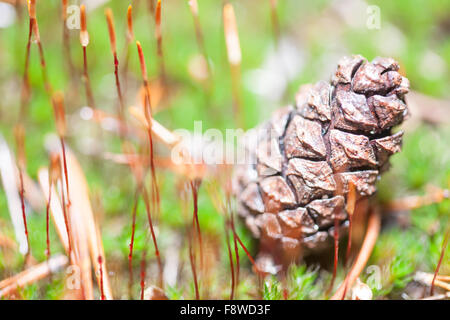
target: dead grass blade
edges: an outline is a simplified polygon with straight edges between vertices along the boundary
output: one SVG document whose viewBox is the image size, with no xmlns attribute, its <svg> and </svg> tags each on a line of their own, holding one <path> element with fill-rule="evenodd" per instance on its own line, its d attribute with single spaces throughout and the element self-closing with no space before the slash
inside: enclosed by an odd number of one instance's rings
<svg viewBox="0 0 450 320">
<path fill-rule="evenodd" d="M 0 298 L 4 297 L 12 293 L 19 288 L 22 288 L 26 286 L 39 280 L 44 278 L 50 274 L 56 272 L 66 265 L 67 265 L 68 261 L 67 257 L 63 255 L 59 255 L 52 257 L 49 261 L 43 262 L 7 279 L 0 281 Z"/>
<path fill-rule="evenodd" d="M 403 211 L 412 210 L 418 208 L 436 203 L 440 203 L 445 199 L 449 198 L 450 194 L 449 189 L 442 189 L 428 184 L 426 194 L 422 196 L 412 195 L 414 196 L 407 196 L 393 201 L 387 204 L 386 209 L 390 211 Z"/>
<path fill-rule="evenodd" d="M 450 281 L 450 280 L 449 276 L 439 276 L 439 275 L 435 278 L 433 273 L 420 272 L 416 272 L 414 276 L 414 280 L 423 284 L 431 287 L 434 280 L 434 285 L 442 288 L 448 291 L 450 291 L 450 284 L 446 282 Z M 429 295 L 432 296 L 434 295 Z"/>
<path fill-rule="evenodd" d="M 25 255 L 29 249 L 22 213 L 22 209 L 20 197 L 17 188 L 19 183 L 14 172 L 16 172 L 15 163 L 13 156 L 6 142 L 0 133 L 0 172 L 9 210 L 15 233 L 16 240 L 19 244 L 19 251 Z"/>
<path fill-rule="evenodd" d="M 49 192 L 52 193 L 49 206 L 52 219 L 62 244 L 66 252 L 70 257 L 71 263 L 79 268 L 81 287 L 72 296 L 91 300 L 94 298 L 93 293 L 91 268 L 91 264 L 89 259 L 88 250 L 87 237 L 84 230 L 80 230 L 80 224 L 76 222 L 80 219 L 75 215 L 71 215 L 69 220 L 70 228 L 66 228 L 63 206 L 64 206 L 58 192 L 64 192 L 64 186 L 60 179 L 58 186 L 52 185 L 51 192 L 49 186 L 49 174 L 47 168 L 41 168 L 38 172 L 38 178 L 42 189 L 47 199 L 49 199 Z M 72 244 L 73 247 L 70 250 L 69 242 L 68 229 L 70 229 Z"/>
<path fill-rule="evenodd" d="M 74 154 L 69 150 L 67 150 L 67 158 L 68 170 L 71 176 L 71 189 L 72 205 L 70 208 L 70 214 L 72 221 L 77 224 L 77 231 L 80 232 L 80 236 L 85 233 L 90 253 L 92 263 L 96 272 L 96 275 L 99 287 L 103 287 L 105 298 L 109 300 L 113 299 L 113 297 L 107 270 L 105 256 L 102 242 L 99 230 L 96 224 L 93 211 L 89 197 L 89 191 L 86 179 L 82 169 Z M 102 273 L 104 277 L 100 277 Z M 101 267 L 102 272 L 99 271 Z"/>
</svg>

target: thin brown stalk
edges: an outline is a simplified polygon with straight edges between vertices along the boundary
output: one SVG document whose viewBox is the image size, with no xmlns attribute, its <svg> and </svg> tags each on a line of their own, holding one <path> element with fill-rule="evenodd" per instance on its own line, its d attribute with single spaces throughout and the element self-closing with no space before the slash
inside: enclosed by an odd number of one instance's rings
<svg viewBox="0 0 450 320">
<path fill-rule="evenodd" d="M 125 79 L 124 86 L 125 92 L 127 92 L 128 84 L 128 70 L 129 62 L 130 50 L 130 46 L 134 40 L 133 20 L 132 11 L 132 5 L 130 4 L 127 10 L 127 25 L 126 42 L 125 51 L 126 51 L 125 55 L 125 59 L 123 71 L 123 75 Z"/>
<path fill-rule="evenodd" d="M 33 20 L 33 25 L 32 25 L 34 37 L 38 47 L 39 54 L 42 73 L 44 85 L 46 91 L 51 97 L 52 93 L 52 88 L 48 79 L 46 64 L 42 42 L 41 42 L 39 29 L 36 15 L 36 11 L 35 0 L 29 0 L 29 9 L 30 21 Z"/>
<path fill-rule="evenodd" d="M 156 210 L 158 217 L 160 210 L 160 201 L 159 190 L 155 173 L 154 156 L 153 144 L 152 131 L 153 120 L 149 86 L 147 75 L 147 70 L 144 56 L 141 44 L 138 40 L 136 43 L 138 51 L 141 70 L 145 92 L 145 99 L 144 110 L 146 121 L 148 125 L 148 132 L 149 150 L 150 164 L 152 184 L 152 196 L 156 203 Z"/>
<path fill-rule="evenodd" d="M 195 261 L 195 255 L 192 240 L 191 238 L 193 237 L 193 232 L 188 232 L 189 252 L 189 256 L 190 264 L 193 276 L 195 293 L 195 299 L 198 300 L 200 299 L 199 289 L 199 285 L 198 283 L 196 266 Z"/>
<path fill-rule="evenodd" d="M 64 54 L 67 59 L 66 59 L 69 72 L 71 76 L 72 79 L 75 74 L 75 70 L 72 59 L 71 55 L 70 42 L 70 36 L 69 31 L 66 25 L 67 23 L 67 14 L 68 0 L 62 0 L 61 14 L 62 16 L 62 34 L 63 42 Z"/>
<path fill-rule="evenodd" d="M 163 268 L 159 249 L 153 224 L 153 220 L 151 215 L 150 200 L 148 196 L 147 191 L 144 184 L 143 178 L 144 170 L 140 162 L 135 163 L 129 162 L 130 167 L 134 175 L 137 182 L 136 199 L 135 197 L 136 202 L 140 193 L 143 197 L 144 202 L 150 229 L 153 243 L 155 250 L 155 254 L 158 265 L 159 275 L 159 284 L 162 289 L 163 285 Z M 127 154 L 128 162 L 132 158 L 130 149 L 128 144 L 124 142 L 123 147 Z M 132 254 L 132 246 L 130 243 L 130 251 Z M 135 214 L 133 212 L 133 217 Z M 137 205 L 137 202 L 134 203 Z M 134 231 L 131 232 L 134 233 Z"/>
<path fill-rule="evenodd" d="M 225 222 L 225 229 L 224 227 L 225 235 L 225 239 L 227 247 L 228 256 L 230 264 L 231 280 L 231 285 L 230 300 L 234 300 L 235 284 L 235 280 L 234 263 L 232 254 L 229 241 L 229 233 L 228 235 L 229 230 L 229 226 L 228 222 Z M 233 239 L 235 239 L 234 236 Z"/>
<path fill-rule="evenodd" d="M 241 60 L 242 58 L 237 26 L 236 19 L 233 7 L 230 3 L 226 3 L 223 8 L 224 29 L 226 46 L 227 48 L 228 60 L 230 67 L 232 87 L 233 103 L 233 112 L 235 119 L 236 125 L 242 127 L 244 126 L 244 115 L 241 106 L 241 96 L 240 92 L 241 74 Z"/>
<path fill-rule="evenodd" d="M 25 190 L 24 186 L 23 173 L 26 167 L 25 148 L 25 129 L 20 123 L 14 127 L 14 132 L 17 148 L 18 158 L 17 163 L 18 161 L 19 179 L 19 194 L 21 203 L 22 217 L 23 222 L 24 226 L 24 230 L 27 242 L 27 251 L 25 255 L 25 262 L 26 264 L 31 254 L 31 249 L 28 230 L 27 219 L 25 209 Z"/>
<path fill-rule="evenodd" d="M 66 156 L 65 143 L 64 139 L 66 132 L 67 128 L 66 124 L 64 104 L 64 95 L 60 92 L 56 92 L 52 97 L 52 102 L 54 111 L 55 121 L 56 126 L 60 141 L 63 157 L 63 165 L 65 180 L 67 196 L 67 207 L 70 207 L 71 201 L 69 190 L 69 182 Z"/>
<path fill-rule="evenodd" d="M 376 208 L 371 211 L 369 218 L 366 234 L 361 248 L 359 253 L 350 271 L 347 275 L 344 281 L 330 299 L 333 300 L 337 300 L 344 299 L 348 288 L 351 288 L 353 284 L 356 280 L 364 268 L 372 252 L 374 246 L 378 237 L 379 232 L 381 223 L 381 219 L 379 211 Z"/>
<path fill-rule="evenodd" d="M 68 236 L 68 256 L 71 257 L 72 252 L 73 248 L 72 243 L 72 239 L 69 219 L 67 207 L 68 208 L 65 198 L 63 189 L 62 191 L 61 189 L 61 204 L 64 218 L 64 222 L 66 227 L 66 231 Z M 62 177 L 62 176 L 60 176 L 60 181 L 62 188 L 64 185 Z"/>
<path fill-rule="evenodd" d="M 153 220 L 151 216 L 151 208 L 150 210 L 149 200 L 146 189 L 147 188 L 143 187 L 142 192 L 144 199 L 149 226 L 153 243 L 155 250 L 155 254 L 157 261 L 159 273 L 159 285 L 162 289 L 163 287 L 163 267 L 156 237 L 155 230 L 154 232 Z"/>
<path fill-rule="evenodd" d="M 49 185 L 48 192 L 48 199 L 46 209 L 46 253 L 48 260 L 51 254 L 50 245 L 50 232 L 49 228 L 50 222 L 49 220 L 50 216 L 50 205 L 52 200 L 51 195 L 52 197 L 52 190 L 53 184 L 57 183 L 61 176 L 60 158 L 58 153 L 52 153 L 50 156 L 49 177 L 48 181 Z"/>
<path fill-rule="evenodd" d="M 103 274 L 103 270 L 102 263 L 103 265 L 103 260 L 101 255 L 98 256 L 98 261 L 100 277 L 100 284 L 101 300 L 106 300 L 105 294 L 104 291 Z"/>
<path fill-rule="evenodd" d="M 280 34 L 280 30 L 277 12 L 277 0 L 270 0 L 271 16 L 272 26 L 274 39 L 276 44 L 280 43 L 279 42 Z"/>
<path fill-rule="evenodd" d="M 203 33 L 199 17 L 198 4 L 197 0 L 188 0 L 188 5 L 192 14 L 193 18 L 196 37 L 197 44 L 202 55 L 205 60 L 207 68 L 208 76 L 209 79 L 211 77 L 211 73 L 210 66 L 208 62 L 208 58 L 205 45 Z"/>
<path fill-rule="evenodd" d="M 240 266 L 240 259 L 238 245 L 237 240 L 237 236 L 234 219 L 234 213 L 231 209 L 231 205 L 230 203 L 229 196 L 226 196 L 229 198 L 227 199 L 228 205 L 228 211 L 230 216 L 230 220 L 231 228 L 233 236 L 234 250 L 236 262 L 236 277 L 235 284 L 236 288 L 239 284 Z"/>
<path fill-rule="evenodd" d="M 346 210 L 348 214 L 349 220 L 348 239 L 346 253 L 345 260 L 344 264 L 346 265 L 349 259 L 351 250 L 352 237 L 353 217 L 354 212 L 355 208 L 356 198 L 356 191 L 354 183 L 350 182 L 349 185 L 349 193 L 348 191 Z"/>
<path fill-rule="evenodd" d="M 192 181 L 190 183 L 191 188 L 192 192 L 193 202 L 193 218 L 192 223 L 197 233 L 197 237 L 199 242 L 200 258 L 200 269 L 203 270 L 204 259 L 203 252 L 203 248 L 201 231 L 199 222 L 198 213 L 198 190 L 201 183 L 201 180 L 197 179 L 198 180 Z"/>
<path fill-rule="evenodd" d="M 134 247 L 135 231 L 136 223 L 137 209 L 139 197 L 139 189 L 140 187 L 138 186 L 135 193 L 133 209 L 132 214 L 132 230 L 130 242 L 129 247 L 128 263 L 129 263 L 129 283 L 128 287 L 130 300 L 132 298 L 132 294 L 133 274 L 133 265 L 132 267 L 133 251 Z"/>
<path fill-rule="evenodd" d="M 146 256 L 147 248 L 144 248 L 142 255 L 141 263 L 140 278 L 141 276 L 140 285 L 141 289 L 140 298 L 142 300 L 144 300 L 145 283 L 146 273 Z"/>
<path fill-rule="evenodd" d="M 338 262 L 339 248 L 339 223 L 338 216 L 337 213 L 334 219 L 334 236 L 333 234 L 334 240 L 334 262 L 333 267 L 332 278 L 329 287 L 327 291 L 327 296 L 329 295 L 334 286 L 334 283 L 336 278 Z"/>
<path fill-rule="evenodd" d="M 121 121 L 124 122 L 124 112 L 125 106 L 120 83 L 119 74 L 119 62 L 117 54 L 116 41 L 116 36 L 115 31 L 113 14 L 111 8 L 106 8 L 105 13 L 107 22 L 110 41 L 111 50 L 113 55 L 114 63 L 114 70 L 116 86 L 119 102 L 118 116 Z"/>
<path fill-rule="evenodd" d="M 25 234 L 27 242 L 27 251 L 25 255 L 25 264 L 29 258 L 31 254 L 31 250 L 28 230 L 27 221 L 25 210 L 24 194 L 23 173 L 21 169 L 19 169 L 20 190 L 19 191 L 21 203 L 22 215 L 24 226 Z"/>
<path fill-rule="evenodd" d="M 72 196 L 74 200 L 71 210 L 71 217 L 77 221 L 77 228 L 84 232 L 86 237 L 83 241 L 87 242 L 91 262 L 97 272 L 96 275 L 98 286 L 104 288 L 104 295 L 107 300 L 113 300 L 113 295 L 109 280 L 107 268 L 106 257 L 104 251 L 99 225 L 95 220 L 94 211 L 92 207 L 89 195 L 90 194 L 88 184 L 82 168 L 80 164 L 73 153 L 74 152 L 68 152 L 68 162 L 72 178 L 73 191 Z M 101 279 L 99 271 L 101 267 L 103 271 L 103 275 Z M 99 255 L 103 258 L 101 265 L 98 260 Z"/>
<path fill-rule="evenodd" d="M 32 33 L 33 33 L 34 18 L 30 15 L 29 22 L 29 31 L 27 43 L 26 47 L 25 64 L 22 85 L 21 96 L 21 100 L 19 116 L 19 122 L 24 120 L 27 114 L 27 112 L 30 96 L 29 72 L 29 65 L 31 46 Z"/>
<path fill-rule="evenodd" d="M 154 17 L 155 9 L 155 5 L 154 1 L 156 0 L 147 0 L 149 12 L 150 12 L 150 15 Z"/>
<path fill-rule="evenodd" d="M 439 260 L 435 271 L 433 277 L 433 279 L 431 283 L 430 292 L 430 296 L 433 296 L 434 294 L 434 290 L 435 282 L 439 272 L 443 259 L 445 255 L 446 248 L 447 246 L 450 233 L 450 228 L 446 233 L 444 239 L 442 246 L 442 247 Z"/>
<path fill-rule="evenodd" d="M 161 0 L 157 0 L 157 2 L 155 10 L 155 36 L 157 44 L 157 53 L 159 60 L 160 76 L 164 85 L 166 82 L 165 80 L 166 78 L 164 60 L 162 42 L 162 37 L 161 16 Z"/>
<path fill-rule="evenodd" d="M 243 249 L 251 263 L 256 273 L 259 274 L 261 273 L 258 267 L 257 266 L 255 261 L 246 247 L 241 240 L 237 233 L 235 231 L 235 236 L 242 249 Z"/>
<path fill-rule="evenodd" d="M 49 194 L 48 201 L 46 207 L 46 250 L 45 255 L 46 253 L 47 260 L 49 260 L 51 254 L 50 243 L 50 232 L 49 228 L 50 222 L 49 224 L 50 211 L 51 195 L 51 191 L 52 185 L 50 181 L 49 186 Z"/>
<path fill-rule="evenodd" d="M 88 105 L 95 110 L 96 108 L 94 97 L 92 91 L 88 69 L 87 52 L 87 47 L 89 43 L 89 34 L 87 30 L 86 13 L 84 4 L 80 6 L 80 43 L 82 47 L 83 53 L 83 80 L 85 85 L 85 89 L 87 101 Z"/>
<path fill-rule="evenodd" d="M 31 0 L 28 4 L 29 18 L 29 31 L 26 49 L 25 64 L 22 85 L 20 108 L 18 122 L 16 127 L 21 133 L 21 142 L 17 141 L 17 145 L 19 157 L 18 170 L 19 168 L 19 179 L 20 181 L 19 192 L 22 214 L 22 218 L 24 226 L 24 230 L 27 243 L 27 251 L 25 255 L 26 259 L 30 256 L 31 251 L 25 209 L 24 194 L 23 175 L 25 156 L 24 149 L 25 129 L 22 123 L 24 122 L 27 115 L 27 111 L 29 103 L 30 97 L 29 70 L 29 65 L 31 46 L 31 42 L 34 26 L 36 22 L 35 0 Z M 21 157 L 23 161 L 22 165 L 20 161 Z"/>
</svg>

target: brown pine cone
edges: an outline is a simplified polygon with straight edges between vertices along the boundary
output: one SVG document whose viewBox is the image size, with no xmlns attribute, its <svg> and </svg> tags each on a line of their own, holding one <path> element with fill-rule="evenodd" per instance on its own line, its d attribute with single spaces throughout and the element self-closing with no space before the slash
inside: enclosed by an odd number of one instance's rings
<svg viewBox="0 0 450 320">
<path fill-rule="evenodd" d="M 403 132 L 392 133 L 392 127 L 402 122 L 408 111 L 404 98 L 409 86 L 409 81 L 398 73 L 399 64 L 391 58 L 376 58 L 370 63 L 360 55 L 342 58 L 330 83 L 321 81 L 313 85 L 302 86 L 296 97 L 295 105 L 277 110 L 267 122 L 246 134 L 246 147 L 251 159 L 244 165 L 236 167 L 233 186 L 237 200 L 238 212 L 245 220 L 247 226 L 260 241 L 259 263 L 270 273 L 278 269 L 269 270 L 267 260 L 271 260 L 276 268 L 281 268 L 298 259 L 300 252 L 304 254 L 313 253 L 332 243 L 335 218 L 340 222 L 340 236 L 348 225 L 348 216 L 345 210 L 349 181 L 354 184 L 358 200 L 367 198 L 376 192 L 375 184 L 381 173 L 389 167 L 389 156 L 400 151 Z"/>
</svg>

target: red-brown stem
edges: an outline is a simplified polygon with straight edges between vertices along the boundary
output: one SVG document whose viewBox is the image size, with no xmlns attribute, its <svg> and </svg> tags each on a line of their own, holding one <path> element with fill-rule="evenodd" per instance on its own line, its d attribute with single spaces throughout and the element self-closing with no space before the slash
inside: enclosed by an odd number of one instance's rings
<svg viewBox="0 0 450 320">
<path fill-rule="evenodd" d="M 153 223 L 151 215 L 151 211 L 149 203 L 149 199 L 147 193 L 147 191 L 145 187 L 143 187 L 142 192 L 144 199 L 148 221 L 153 243 L 155 250 L 155 254 L 157 261 L 159 273 L 159 284 L 160 288 L 163 288 L 163 268 L 159 250 L 156 237 L 154 230 Z"/>
<path fill-rule="evenodd" d="M 99 269 L 100 275 L 100 284 L 101 300 L 105 300 L 106 298 L 104 293 L 103 276 L 103 267 L 102 269 L 103 260 L 101 255 L 99 255 L 98 258 Z"/>
<path fill-rule="evenodd" d="M 114 54 L 114 70 L 116 86 L 119 101 L 118 118 L 122 121 L 120 122 L 124 123 L 124 111 L 125 107 L 121 88 L 119 76 L 119 63 L 116 51 Z"/>
<path fill-rule="evenodd" d="M 231 287 L 230 300 L 233 300 L 234 298 L 235 286 L 235 282 L 234 263 L 233 258 L 230 246 L 229 240 L 228 229 L 229 229 L 228 222 L 225 222 L 225 237 L 227 248 L 228 255 L 230 263 L 231 281 Z"/>
<path fill-rule="evenodd" d="M 190 183 L 192 191 L 193 201 L 193 219 L 192 223 L 193 225 L 196 230 L 199 242 L 200 258 L 200 269 L 203 270 L 203 248 L 201 232 L 198 215 L 198 190 L 200 182 L 201 181 L 194 181 L 196 182 L 191 181 Z"/>
<path fill-rule="evenodd" d="M 87 51 L 87 47 L 86 46 L 82 46 L 83 54 L 83 76 L 85 84 L 85 88 L 86 96 L 88 104 L 91 108 L 96 109 L 96 107 L 95 102 L 90 83 L 90 79 L 88 71 Z"/>
<path fill-rule="evenodd" d="M 191 268 L 193 275 L 194 284 L 195 294 L 195 299 L 198 300 L 200 299 L 199 288 L 197 276 L 197 274 L 195 262 L 195 255 L 193 247 L 193 245 L 191 237 L 193 237 L 193 235 L 192 231 L 188 233 L 189 247 L 189 256 Z"/>
<path fill-rule="evenodd" d="M 144 250 L 142 254 L 141 264 L 140 277 L 141 277 L 140 282 L 141 291 L 140 292 L 140 299 L 143 300 L 144 300 L 145 283 L 146 273 L 146 254 L 147 249 L 145 247 Z"/>
<path fill-rule="evenodd" d="M 143 84 L 145 91 L 145 101 L 144 110 L 145 116 L 148 126 L 148 134 L 150 159 L 150 163 L 152 184 L 152 196 L 156 201 L 157 209 L 156 207 L 157 216 L 159 216 L 160 210 L 160 201 L 159 190 L 158 186 L 155 172 L 154 155 L 153 150 L 152 127 L 152 112 L 151 99 L 148 81 L 147 76 L 147 70 L 144 56 L 143 51 L 141 45 L 139 41 L 136 41 L 137 46 L 143 80 Z"/>
<path fill-rule="evenodd" d="M 20 190 L 20 195 L 21 203 L 22 215 L 27 243 L 27 249 L 26 256 L 25 254 L 26 260 L 30 256 L 31 250 L 29 236 L 27 222 L 26 214 L 25 210 L 24 193 L 25 192 L 24 187 L 23 176 L 22 167 L 21 169 L 19 165 L 19 170 Z"/>
<path fill-rule="evenodd" d="M 233 235 L 234 248 L 236 260 L 236 277 L 235 286 L 237 287 L 239 284 L 240 264 L 240 259 L 238 246 L 237 239 L 236 235 L 237 235 L 235 227 L 233 210 L 232 212 L 230 209 L 229 213 L 230 211 L 231 220 L 230 218 L 231 223 L 231 227 Z M 229 207 L 231 210 L 230 206 Z"/>
<path fill-rule="evenodd" d="M 440 256 L 436 269 L 434 273 L 433 279 L 431 283 L 430 292 L 430 296 L 432 296 L 434 295 L 434 291 L 435 281 L 442 263 L 443 259 L 444 258 L 450 232 L 450 230 L 448 230 L 445 235 L 441 251 Z"/>
<path fill-rule="evenodd" d="M 49 260 L 51 254 L 50 247 L 49 227 L 50 206 L 51 201 L 52 187 L 52 182 L 50 179 L 49 184 L 49 195 L 47 204 L 46 209 L 46 253 L 47 260 Z"/>
<path fill-rule="evenodd" d="M 164 59 L 162 45 L 162 39 L 161 18 L 161 0 L 157 0 L 157 2 L 155 12 L 155 36 L 157 43 L 157 54 L 159 58 L 160 66 L 159 64 L 160 70 L 160 75 L 163 83 L 165 83 L 166 75 L 165 77 L 165 72 Z"/>
<path fill-rule="evenodd" d="M 130 242 L 129 247 L 129 253 L 128 257 L 129 267 L 129 294 L 130 298 L 132 297 L 132 293 L 133 273 L 132 263 L 133 255 L 134 242 L 135 234 L 136 220 L 137 212 L 137 208 L 139 196 L 139 192 L 140 188 L 139 185 L 136 190 L 133 208 L 132 219 L 132 230 Z"/>
<path fill-rule="evenodd" d="M 116 87 L 119 101 L 118 115 L 119 119 L 123 122 L 124 118 L 123 114 L 125 108 L 121 88 L 119 76 L 119 61 L 117 56 L 116 41 L 116 37 L 114 23 L 113 15 L 111 9 L 107 8 L 105 12 L 107 22 L 110 41 L 111 51 L 113 55 L 114 63 L 114 70 Z"/>
<path fill-rule="evenodd" d="M 65 191 L 61 190 L 61 205 L 63 210 L 63 214 L 66 227 L 66 229 L 68 240 L 68 257 L 70 258 L 72 257 L 71 252 L 72 254 L 72 245 L 71 234 L 69 225 L 69 221 L 66 203 L 65 199 L 64 192 Z M 64 187 L 64 184 L 61 176 L 60 180 L 61 184 L 61 189 L 65 188 Z"/>
<path fill-rule="evenodd" d="M 63 164 L 65 180 L 66 185 L 67 199 L 67 207 L 69 208 L 71 205 L 71 203 L 69 191 L 69 185 L 68 172 L 67 165 L 66 154 L 64 138 L 63 136 L 60 136 L 60 142 L 62 150 L 63 158 Z"/>
<path fill-rule="evenodd" d="M 235 236 L 239 243 L 242 248 L 246 254 L 251 263 L 252 264 L 255 271 L 259 276 L 261 273 L 255 262 L 255 261 L 251 255 L 248 250 L 245 246 L 236 232 L 235 231 Z"/>
<path fill-rule="evenodd" d="M 29 31 L 26 49 L 25 65 L 24 70 L 22 89 L 21 96 L 21 102 L 18 121 L 18 126 L 23 127 L 21 124 L 24 121 L 27 114 L 27 108 L 29 101 L 30 94 L 29 77 L 29 65 L 31 46 L 31 40 L 35 21 L 34 17 L 30 16 L 29 23 Z M 29 255 L 31 250 L 30 245 L 25 209 L 24 194 L 23 177 L 22 166 L 20 163 L 18 166 L 19 171 L 20 187 L 20 196 L 22 215 L 23 220 L 24 224 L 24 228 L 27 241 L 27 247 L 26 260 Z M 23 148 L 23 146 L 18 145 L 18 148 Z M 25 137 L 25 131 L 24 134 Z"/>
<path fill-rule="evenodd" d="M 25 66 L 24 68 L 23 83 L 21 97 L 21 104 L 19 116 L 19 121 L 22 121 L 26 114 L 26 110 L 28 105 L 30 92 L 29 83 L 29 65 L 31 44 L 31 40 L 33 31 L 34 19 L 30 17 L 29 24 L 29 32 L 27 44 L 26 49 Z"/>
<path fill-rule="evenodd" d="M 143 83 L 145 90 L 145 100 L 144 111 L 148 126 L 149 154 L 152 184 L 152 198 L 156 203 L 156 212 L 159 217 L 160 205 L 159 189 L 157 183 L 155 171 L 154 156 L 153 150 L 152 127 L 152 119 L 151 104 L 150 95 L 147 77 L 147 72 L 143 50 L 138 40 L 136 43 L 141 67 L 141 71 L 143 79 Z M 144 201 L 146 205 L 146 209 L 153 241 L 155 248 L 155 252 L 157 259 L 160 273 L 159 280 L 161 289 L 163 287 L 163 276 L 162 278 L 163 271 L 162 264 L 157 244 L 156 237 L 154 233 L 152 221 L 149 204 L 149 200 L 145 188 L 143 192 L 144 197 Z"/>
<path fill-rule="evenodd" d="M 36 39 L 40 58 L 40 62 L 41 66 L 44 85 L 46 91 L 51 97 L 52 93 L 52 88 L 48 80 L 48 78 L 46 64 L 43 48 L 42 43 L 40 40 L 39 29 L 37 19 L 34 19 L 34 32 Z"/>
<path fill-rule="evenodd" d="M 126 35 L 127 43 L 125 49 L 126 53 L 125 54 L 125 59 L 123 71 L 123 75 L 125 78 L 124 86 L 125 92 L 127 92 L 128 84 L 128 68 L 129 62 L 130 46 L 132 42 L 134 39 L 133 22 L 132 13 L 132 5 L 130 4 L 127 11 L 127 37 Z"/>
</svg>

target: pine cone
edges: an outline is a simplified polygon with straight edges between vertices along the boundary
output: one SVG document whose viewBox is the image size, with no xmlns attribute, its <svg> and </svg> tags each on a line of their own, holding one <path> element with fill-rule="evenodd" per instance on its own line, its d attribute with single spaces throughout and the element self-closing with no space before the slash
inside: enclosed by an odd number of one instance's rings
<svg viewBox="0 0 450 320">
<path fill-rule="evenodd" d="M 408 112 L 404 97 L 408 91 L 409 81 L 398 73 L 399 64 L 391 58 L 377 58 L 369 62 L 361 56 L 343 57 L 330 83 L 321 80 L 314 85 L 302 86 L 296 97 L 295 105 L 277 110 L 267 122 L 246 134 L 246 146 L 251 158 L 248 164 L 236 167 L 233 184 L 239 215 L 244 218 L 247 226 L 260 241 L 259 261 L 269 273 L 279 269 L 267 270 L 270 265 L 266 260 L 270 260 L 282 268 L 297 259 L 300 253 L 314 253 L 332 243 L 335 218 L 340 222 L 339 234 L 343 234 L 348 224 L 348 216 L 345 210 L 349 181 L 354 184 L 358 200 L 367 198 L 376 192 L 375 183 L 382 172 L 389 168 L 389 156 L 400 151 L 403 132 L 392 134 L 392 127 L 401 123 Z"/>
</svg>

